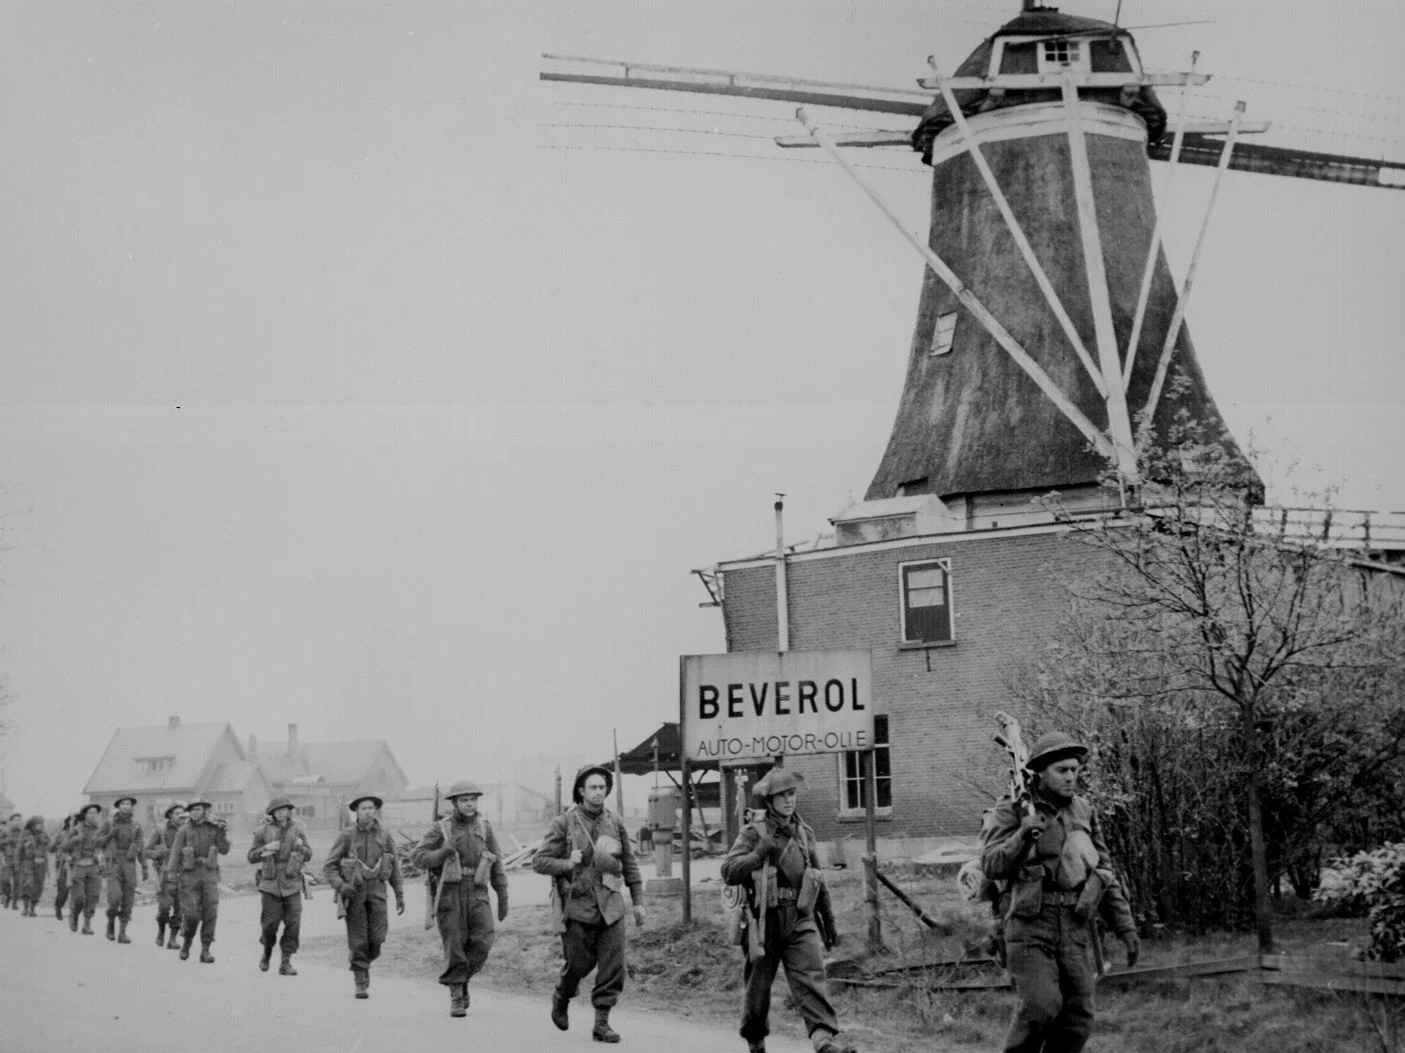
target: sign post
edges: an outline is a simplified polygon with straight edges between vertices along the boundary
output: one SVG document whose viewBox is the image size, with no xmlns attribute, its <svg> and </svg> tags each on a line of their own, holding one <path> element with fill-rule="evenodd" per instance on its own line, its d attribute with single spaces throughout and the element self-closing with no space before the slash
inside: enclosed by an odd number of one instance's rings
<svg viewBox="0 0 1405 1053">
<path fill-rule="evenodd" d="M 691 922 L 690 823 L 692 796 L 689 761 L 760 761 L 774 758 L 856 751 L 867 760 L 869 771 L 866 796 L 872 814 L 872 751 L 874 747 L 871 653 L 865 650 L 825 650 L 819 651 L 746 652 L 680 656 L 680 728 L 683 787 L 683 922 Z M 870 819 L 869 854 L 874 854 L 874 836 Z M 870 932 L 876 923 L 876 914 L 870 918 Z"/>
</svg>

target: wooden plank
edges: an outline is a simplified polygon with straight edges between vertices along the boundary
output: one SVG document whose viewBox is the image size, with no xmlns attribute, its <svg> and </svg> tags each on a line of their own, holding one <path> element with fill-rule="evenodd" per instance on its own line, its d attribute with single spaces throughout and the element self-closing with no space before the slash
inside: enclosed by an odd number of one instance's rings
<svg viewBox="0 0 1405 1053">
<path fill-rule="evenodd" d="M 1102 978 L 1102 982 L 1132 982 L 1155 981 L 1187 977 L 1220 975 L 1243 972 L 1258 972 L 1260 967 L 1258 955 L 1251 955 L 1223 959 L 1181 963 L 1170 965 L 1117 970 L 1106 974 Z"/>
<path fill-rule="evenodd" d="M 1211 79 L 1209 74 L 1168 74 L 1102 73 L 1066 71 L 1072 73 L 1075 88 L 1114 88 L 1129 85 L 1172 86 L 1203 85 Z M 989 77 L 971 76 L 950 78 L 946 83 L 954 90 L 986 90 L 997 87 L 1013 90 L 1025 90 L 1045 88 L 1058 88 L 1065 78 L 1065 72 L 1041 74 L 1002 74 Z M 918 84 L 925 88 L 937 88 L 936 77 L 918 78 Z"/>
</svg>

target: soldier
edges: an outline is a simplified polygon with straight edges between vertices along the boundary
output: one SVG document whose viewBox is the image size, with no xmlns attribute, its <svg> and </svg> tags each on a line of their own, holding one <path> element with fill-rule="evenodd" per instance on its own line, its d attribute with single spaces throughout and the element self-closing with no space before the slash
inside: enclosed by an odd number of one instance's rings
<svg viewBox="0 0 1405 1053">
<path fill-rule="evenodd" d="M 592 1039 L 607 1043 L 620 1042 L 620 1036 L 608 1024 L 609 1011 L 617 1003 L 625 981 L 627 944 L 624 900 L 620 890 L 628 885 L 636 924 L 644 925 L 642 884 L 631 841 L 621 818 L 604 805 L 614 780 L 608 768 L 588 764 L 577 771 L 571 792 L 574 805 L 553 820 L 533 861 L 534 872 L 550 876 L 560 909 L 559 924 L 564 962 L 551 1000 L 551 1021 L 562 1031 L 569 1027 L 568 1005 L 591 970 L 597 971 L 590 999 L 596 1012 Z"/>
<path fill-rule="evenodd" d="M 210 802 L 199 798 L 187 804 L 188 821 L 178 828 L 172 842 L 168 866 L 179 873 L 182 921 L 182 943 L 179 953 L 180 960 L 188 960 L 197 926 L 200 930 L 201 949 L 200 961 L 207 964 L 215 962 L 209 948 L 214 940 L 218 913 L 219 856 L 230 851 L 225 820 L 209 814 Z"/>
<path fill-rule="evenodd" d="M 70 858 L 70 888 L 71 898 L 69 928 L 77 932 L 80 913 L 83 920 L 82 934 L 92 935 L 91 920 L 97 908 L 101 887 L 101 864 L 102 854 L 97 842 L 100 830 L 99 823 L 102 807 L 94 802 L 79 809 L 78 818 L 60 849 Z"/>
<path fill-rule="evenodd" d="M 34 815 L 27 821 L 18 845 L 18 868 L 25 916 L 37 916 L 35 908 L 41 896 L 47 871 L 47 857 L 49 845 L 42 816 Z"/>
<path fill-rule="evenodd" d="M 153 831 L 146 848 L 147 859 L 155 863 L 157 870 L 157 931 L 156 945 L 172 949 L 177 947 L 181 921 L 178 868 L 170 866 L 170 851 L 176 832 L 185 819 L 185 806 L 179 802 L 174 802 L 164 812 L 165 822 Z"/>
<path fill-rule="evenodd" d="M 469 1004 L 468 982 L 484 966 L 495 938 L 495 929 L 488 889 L 490 884 L 497 895 L 497 921 L 504 920 L 508 912 L 507 881 L 493 829 L 476 811 L 482 790 L 471 781 L 454 782 L 446 796 L 454 811 L 429 829 L 411 854 L 414 864 L 435 874 L 436 888 L 435 916 L 443 944 L 446 965 L 438 981 L 450 989 L 452 1017 L 465 1017 Z"/>
<path fill-rule="evenodd" d="M 1129 905 L 1116 881 L 1097 815 L 1077 790 L 1078 776 L 1088 749 L 1064 733 L 1050 733 L 1036 742 L 1027 765 L 1034 774 L 1033 800 L 1026 811 L 1009 795 L 1001 799 L 983 832 L 982 867 L 987 878 L 1010 882 L 1010 902 L 1004 930 L 1009 975 L 1019 999 L 1003 1048 L 1008 1053 L 1034 1053 L 1056 1050 L 1076 1053 L 1086 1045 L 1093 1024 L 1095 969 L 1091 954 L 1090 923 L 1101 909 L 1126 946 L 1129 966 L 1138 959 L 1140 947 Z"/>
<path fill-rule="evenodd" d="M 855 1053 L 857 1047 L 842 1034 L 824 982 L 824 950 L 839 942 L 828 893 L 820 874 L 813 831 L 796 812 L 796 797 L 804 776 L 789 769 L 774 768 L 753 786 L 753 795 L 766 811 L 743 828 L 722 863 L 721 875 L 725 884 L 742 886 L 746 892 L 750 916 L 744 979 L 745 992 L 740 1032 L 752 1053 L 764 1053 L 772 987 L 778 967 L 784 965 L 790 992 L 817 1053 Z"/>
<path fill-rule="evenodd" d="M 393 839 L 380 823 L 376 815 L 384 801 L 375 795 L 362 795 L 349 803 L 356 822 L 342 830 L 334 841 L 323 869 L 324 876 L 341 899 L 345 917 L 350 966 L 354 979 L 355 999 L 369 998 L 369 968 L 378 957 L 388 930 L 386 883 L 390 883 L 395 895 L 397 914 L 403 916 L 405 905 L 401 867 Z"/>
<path fill-rule="evenodd" d="M 13 812 L 0 838 L 0 898 L 0 904 L 7 908 L 16 909 L 20 906 L 20 896 L 18 858 L 19 841 L 22 834 L 22 814 Z"/>
<path fill-rule="evenodd" d="M 106 937 L 110 942 L 131 943 L 126 931 L 131 916 L 137 880 L 136 875 L 139 865 L 143 882 L 148 878 L 148 866 L 145 856 L 145 844 L 142 832 L 132 813 L 137 801 L 134 796 L 124 796 L 115 801 L 116 813 L 104 823 L 98 835 L 97 844 L 106 859 L 107 917 Z M 115 936 L 114 927 L 119 929 Z"/>
<path fill-rule="evenodd" d="M 258 888 L 261 895 L 261 942 L 264 949 L 259 964 L 260 971 L 268 971 L 274 945 L 278 942 L 278 929 L 281 921 L 283 929 L 279 975 L 297 976 L 290 957 L 298 950 L 304 883 L 301 868 L 314 857 L 303 826 L 292 819 L 293 805 L 287 796 L 277 796 L 266 807 L 267 821 L 255 831 L 246 860 L 259 867 Z"/>
<path fill-rule="evenodd" d="M 71 862 L 69 854 L 64 850 L 63 845 L 78 818 L 76 814 L 70 814 L 64 818 L 61 828 L 52 845 L 55 861 L 56 894 L 55 903 L 55 919 L 63 921 L 64 907 L 68 900 L 70 888 L 70 870 Z"/>
</svg>

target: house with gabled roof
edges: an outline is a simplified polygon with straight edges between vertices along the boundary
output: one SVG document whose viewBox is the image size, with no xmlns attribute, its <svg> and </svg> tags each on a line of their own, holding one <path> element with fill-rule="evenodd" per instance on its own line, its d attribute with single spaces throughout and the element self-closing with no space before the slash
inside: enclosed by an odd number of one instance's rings
<svg viewBox="0 0 1405 1053">
<path fill-rule="evenodd" d="M 248 830 L 263 812 L 271 794 L 269 780 L 256 762 L 249 759 L 229 722 L 185 723 L 173 715 L 165 726 L 118 727 L 84 789 L 89 801 L 110 809 L 118 798 L 130 795 L 137 799 L 135 814 L 145 828 L 150 829 L 171 803 L 187 801 L 197 796 L 209 799 L 215 813 L 224 817 L 236 830 Z"/>
<path fill-rule="evenodd" d="M 285 795 L 292 800 L 298 819 L 310 829 L 338 829 L 349 817 L 347 806 L 351 800 L 363 794 L 374 794 L 385 799 L 401 794 L 410 783 L 386 741 L 381 739 L 328 743 L 308 743 L 300 740 L 297 724 L 289 724 L 286 741 L 261 744 L 253 735 L 248 739 L 247 755 L 259 765 L 269 778 L 273 793 Z"/>
</svg>

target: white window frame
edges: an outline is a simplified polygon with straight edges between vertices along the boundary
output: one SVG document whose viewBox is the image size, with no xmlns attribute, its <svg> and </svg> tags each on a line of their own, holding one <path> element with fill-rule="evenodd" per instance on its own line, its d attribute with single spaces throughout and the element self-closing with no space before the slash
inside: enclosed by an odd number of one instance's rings
<svg viewBox="0 0 1405 1053">
<path fill-rule="evenodd" d="M 986 77 L 997 77 L 1003 61 L 1003 51 L 1008 44 L 1041 43 L 1051 38 L 1034 34 L 999 38 L 994 42 L 986 72 Z M 1139 55 L 1129 35 L 1124 33 L 1118 35 L 1117 39 L 1131 66 L 1131 78 L 1136 79 L 1143 77 L 1143 68 Z M 1091 70 L 1091 37 L 1061 38 L 1072 39 L 1085 46 L 1081 49 L 1087 57 L 1087 69 Z M 1062 67 L 1045 71 L 1043 63 L 1042 48 L 1037 57 L 1038 68 L 1042 72 L 1059 72 Z"/>
<path fill-rule="evenodd" d="M 1060 37 L 1040 41 L 1037 46 L 1036 55 L 1037 70 L 1041 73 L 1059 73 L 1066 69 L 1078 72 L 1091 72 L 1091 64 L 1090 41 L 1074 38 Z M 1049 51 L 1061 49 L 1068 55 L 1068 61 L 1060 61 L 1050 58 Z"/>
<path fill-rule="evenodd" d="M 957 640 L 953 577 L 950 557 L 915 560 L 899 562 L 897 566 L 897 595 L 900 626 L 900 639 L 902 643 L 920 646 L 940 646 L 953 643 Z M 945 572 L 945 597 L 948 614 L 948 636 L 941 640 L 927 640 L 910 638 L 907 633 L 907 619 L 908 607 L 905 583 L 906 569 L 929 564 L 940 564 Z"/>
<path fill-rule="evenodd" d="M 855 807 L 849 804 L 848 786 L 859 781 L 862 772 L 861 751 L 849 751 L 836 754 L 836 771 L 838 783 L 838 818 L 843 819 L 865 818 L 866 811 L 861 802 Z M 886 715 L 875 715 L 884 721 L 884 742 L 875 742 L 875 754 L 880 751 L 887 754 L 889 775 L 883 777 L 888 784 L 888 805 L 875 807 L 875 817 L 892 817 L 893 785 L 891 743 L 892 736 L 890 718 Z M 849 773 L 849 764 L 852 763 L 855 775 Z M 875 786 L 879 780 L 875 770 Z M 874 732 L 877 739 L 877 724 Z M 875 755 L 875 768 L 878 761 Z"/>
<path fill-rule="evenodd" d="M 958 320 L 958 312 L 952 311 L 938 315 L 934 327 L 930 349 L 930 354 L 934 356 L 947 354 L 951 352 Z"/>
</svg>

